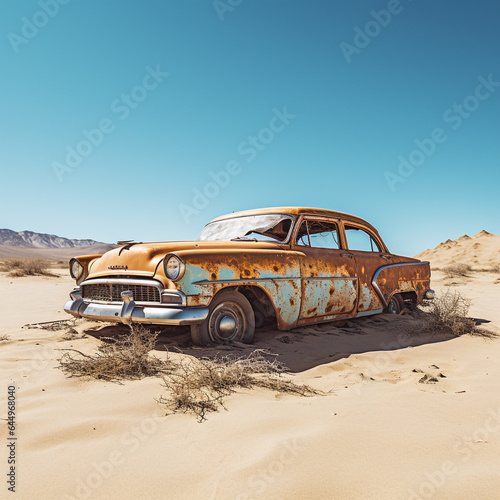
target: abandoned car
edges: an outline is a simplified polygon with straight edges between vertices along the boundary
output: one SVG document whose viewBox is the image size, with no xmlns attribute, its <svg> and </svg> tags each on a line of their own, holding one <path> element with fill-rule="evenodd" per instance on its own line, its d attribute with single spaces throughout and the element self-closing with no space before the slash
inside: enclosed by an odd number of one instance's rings
<svg viewBox="0 0 500 500">
<path fill-rule="evenodd" d="M 281 331 L 299 326 L 345 319 L 386 312 L 399 313 L 404 307 L 413 308 L 423 300 L 433 298 L 434 293 L 430 288 L 430 263 L 390 253 L 375 228 L 361 218 L 338 212 L 310 208 L 284 207 L 237 212 L 217 218 L 206 225 L 195 241 L 155 243 L 119 242 L 119 247 L 100 255 L 89 255 L 71 259 L 70 272 L 77 284 L 64 308 L 72 316 L 104 321 L 166 325 L 189 325 L 193 342 L 199 345 L 226 343 L 233 341 L 251 343 L 256 327 L 270 321 Z"/>
</svg>

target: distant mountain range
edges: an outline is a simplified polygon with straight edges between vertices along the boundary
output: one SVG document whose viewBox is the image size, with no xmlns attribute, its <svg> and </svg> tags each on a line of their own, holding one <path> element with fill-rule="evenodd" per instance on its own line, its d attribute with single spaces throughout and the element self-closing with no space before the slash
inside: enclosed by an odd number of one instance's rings
<svg viewBox="0 0 500 500">
<path fill-rule="evenodd" d="M 0 245 L 5 245 L 13 247 L 35 248 L 44 249 L 61 249 L 83 247 L 95 245 L 101 245 L 104 243 L 89 239 L 70 239 L 50 234 L 39 233 L 31 231 L 22 231 L 18 232 L 8 229 L 0 229 Z"/>
</svg>

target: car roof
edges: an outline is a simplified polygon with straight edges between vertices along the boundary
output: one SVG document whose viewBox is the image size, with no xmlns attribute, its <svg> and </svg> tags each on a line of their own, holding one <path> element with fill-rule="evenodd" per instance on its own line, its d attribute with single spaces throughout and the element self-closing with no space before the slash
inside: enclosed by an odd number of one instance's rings
<svg viewBox="0 0 500 500">
<path fill-rule="evenodd" d="M 356 222 L 361 224 L 375 232 L 380 237 L 377 230 L 369 223 L 365 220 L 349 214 L 330 210 L 308 207 L 271 207 L 267 208 L 255 209 L 236 212 L 218 217 L 210 222 L 223 220 L 237 217 L 266 214 L 287 214 L 295 216 L 304 214 L 322 216 L 334 218 L 339 218 L 347 221 Z"/>
</svg>

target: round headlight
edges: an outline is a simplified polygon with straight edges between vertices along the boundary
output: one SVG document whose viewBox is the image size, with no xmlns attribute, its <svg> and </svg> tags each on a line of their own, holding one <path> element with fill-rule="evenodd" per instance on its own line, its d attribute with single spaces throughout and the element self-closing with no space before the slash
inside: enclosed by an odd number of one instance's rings
<svg viewBox="0 0 500 500">
<path fill-rule="evenodd" d="M 83 273 L 84 269 L 84 268 L 80 263 L 79 261 L 75 259 L 71 259 L 70 264 L 70 273 L 72 277 L 76 280 L 80 279 Z"/>
<path fill-rule="evenodd" d="M 180 279 L 184 273 L 185 268 L 185 264 L 180 258 L 175 255 L 171 255 L 166 257 L 164 261 L 164 268 L 166 276 L 173 281 Z"/>
</svg>

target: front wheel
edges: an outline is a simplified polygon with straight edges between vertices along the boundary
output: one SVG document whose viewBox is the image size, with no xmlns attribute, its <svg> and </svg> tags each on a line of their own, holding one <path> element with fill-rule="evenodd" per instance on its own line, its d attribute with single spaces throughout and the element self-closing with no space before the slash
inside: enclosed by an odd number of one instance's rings
<svg viewBox="0 0 500 500">
<path fill-rule="evenodd" d="M 197 345 L 210 345 L 225 344 L 235 341 L 250 343 L 253 339 L 255 328 L 255 318 L 253 310 L 249 302 L 244 295 L 234 290 L 221 291 L 212 301 L 207 318 L 200 325 L 191 325 L 191 337 L 193 342 Z"/>
</svg>

